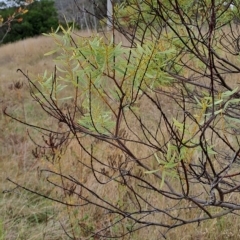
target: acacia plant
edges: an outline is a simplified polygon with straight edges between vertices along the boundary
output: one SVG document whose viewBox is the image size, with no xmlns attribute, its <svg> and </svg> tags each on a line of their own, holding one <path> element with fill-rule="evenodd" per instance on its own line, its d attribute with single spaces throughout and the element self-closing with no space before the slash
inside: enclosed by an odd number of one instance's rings
<svg viewBox="0 0 240 240">
<path fill-rule="evenodd" d="M 239 200 L 240 178 L 239 161 L 240 147 L 239 116 L 240 91 L 238 84 L 240 71 L 239 64 L 239 27 L 233 21 L 238 14 L 239 1 L 204 0 L 200 1 L 170 0 L 166 1 L 150 0 L 127 0 L 114 8 L 113 29 L 106 37 L 96 35 L 86 38 L 77 37 L 71 29 L 61 29 L 63 34 L 56 32 L 47 35 L 55 40 L 56 46 L 49 54 L 56 54 L 56 68 L 53 74 L 40 76 L 36 80 L 31 79 L 25 74 L 32 97 L 53 120 L 54 125 L 35 126 L 32 122 L 25 123 L 43 135 L 43 141 L 32 139 L 37 145 L 34 155 L 51 163 L 41 171 L 47 173 L 48 183 L 53 185 L 59 192 L 50 194 L 38 193 L 66 206 L 71 227 L 64 230 L 71 239 L 78 239 L 82 237 L 98 239 L 119 238 L 124 239 L 125 235 L 133 236 L 137 230 L 141 231 L 156 226 L 159 234 L 151 235 L 151 239 L 165 237 L 169 230 L 188 224 L 198 224 L 203 221 L 237 213 L 240 208 Z M 63 170 L 64 160 L 64 153 L 68 154 L 69 162 L 74 161 L 70 168 Z M 90 226 L 82 212 L 92 213 Z M 124 37 L 124 43 L 116 39 L 120 32 Z M 18 117 L 5 110 L 6 114 L 15 119 Z"/>
</svg>

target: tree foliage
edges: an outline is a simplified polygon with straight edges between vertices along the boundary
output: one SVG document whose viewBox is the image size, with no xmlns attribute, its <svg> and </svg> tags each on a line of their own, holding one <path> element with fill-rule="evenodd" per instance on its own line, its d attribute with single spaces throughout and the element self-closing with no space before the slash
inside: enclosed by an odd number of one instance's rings
<svg viewBox="0 0 240 240">
<path fill-rule="evenodd" d="M 27 6 L 33 2 L 32 0 L 27 0 L 23 3 L 25 3 L 25 6 L 24 7 L 20 7 L 16 9 L 13 10 L 15 11 L 8 12 L 8 14 L 7 15 L 3 14 L 3 15 L 4 16 L 0 15 L 0 31 L 1 35 L 0 40 L 0 44 L 3 43 L 3 42 L 8 34 L 11 30 L 11 27 L 13 22 L 17 22 L 19 23 L 23 21 L 22 15 L 26 14 L 28 11 L 26 7 Z M 4 2 L 3 7 L 6 5 Z"/>
<path fill-rule="evenodd" d="M 85 224 L 79 222 L 80 234 L 74 226 L 67 234 L 74 240 L 82 236 L 105 238 L 121 238 L 143 228 L 157 226 L 161 235 L 165 237 L 169 230 L 188 224 L 196 223 L 230 214 L 236 214 L 240 207 L 238 199 L 240 186 L 239 156 L 240 152 L 239 135 L 239 110 L 240 94 L 238 86 L 239 66 L 239 27 L 233 22 L 238 13 L 238 1 L 192 1 L 176 0 L 172 1 L 126 0 L 123 4 L 115 6 L 114 15 L 112 19 L 113 27 L 112 37 L 108 40 L 100 36 L 76 39 L 71 29 L 62 29 L 63 35 L 57 32 L 47 35 L 55 40 L 56 48 L 47 54 L 57 54 L 55 72 L 50 75 L 46 73 L 33 81 L 26 75 L 33 98 L 62 128 L 36 126 L 32 123 L 24 123 L 44 133 L 43 143 L 36 140 L 37 148 L 34 156 L 51 161 L 53 167 L 44 170 L 48 175 L 48 181 L 56 188 L 62 190 L 62 195 L 44 196 L 65 205 L 68 209 L 72 209 L 68 214 L 77 221 L 78 215 L 73 213 L 73 209 L 86 209 L 90 206 L 98 209 L 98 214 L 102 216 L 102 225 L 96 222 L 94 227 L 83 232 Z M 62 160 L 62 155 L 73 142 L 83 151 L 74 164 L 88 172 L 88 178 L 94 178 L 93 182 L 81 180 L 81 176 L 73 170 L 67 173 L 56 167 Z M 126 45 L 116 42 L 116 32 L 122 33 L 128 41 Z M 102 189 L 115 189 L 116 193 L 108 195 Z M 131 19 L 124 22 L 126 15 Z M 236 7 L 233 11 L 231 5 Z"/>
<path fill-rule="evenodd" d="M 11 27 L 11 31 L 8 31 L 8 33 L 4 39 L 2 43 L 12 42 L 26 38 L 36 36 L 42 33 L 46 33 L 51 31 L 52 29 L 56 29 L 58 25 L 58 19 L 56 11 L 54 7 L 54 2 L 47 0 L 43 0 L 39 1 L 36 1 L 28 7 L 29 12 L 24 18 L 20 18 L 16 21 L 12 22 Z M 16 8 L 12 7 L 14 8 L 10 8 L 2 10 L 0 12 L 4 19 L 12 15 Z M 2 38 L 5 33 L 8 25 L 1 27 L 0 38 Z"/>
</svg>

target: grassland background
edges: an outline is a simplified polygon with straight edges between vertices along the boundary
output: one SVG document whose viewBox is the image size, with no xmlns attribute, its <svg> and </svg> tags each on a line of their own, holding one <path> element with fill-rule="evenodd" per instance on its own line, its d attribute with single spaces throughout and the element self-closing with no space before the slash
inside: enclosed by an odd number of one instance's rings
<svg viewBox="0 0 240 240">
<path fill-rule="evenodd" d="M 64 214 L 67 211 L 62 206 L 14 186 L 7 178 L 36 191 L 40 190 L 46 193 L 54 191 L 39 175 L 39 169 L 46 167 L 46 162 L 33 158 L 32 151 L 35 146 L 29 139 L 26 126 L 20 124 L 5 116 L 2 111 L 0 113 L 0 232 L 0 240 L 31 239 L 46 239 L 48 240 L 69 239 L 64 233 L 63 226 L 67 229 L 69 227 L 69 217 Z M 5 45 L 0 47 L 0 102 L 1 110 L 6 108 L 12 113 L 17 115 L 23 120 L 29 121 L 40 125 L 44 124 L 51 125 L 52 123 L 48 116 L 44 115 L 29 95 L 26 78 L 16 69 L 21 69 L 33 79 L 39 74 L 43 74 L 45 70 L 51 72 L 54 68 L 53 56 L 44 57 L 43 55 L 55 46 L 51 38 L 41 36 L 36 38 L 26 40 L 11 44 Z M 190 239 L 194 240 L 211 239 L 223 239 L 239 239 L 240 221 L 237 215 L 231 215 L 198 224 L 187 225 L 181 228 L 172 230 L 168 235 L 168 239 Z M 123 239 L 161 239 L 161 235 L 156 227 L 141 230 L 141 231 Z M 82 218 L 88 218 L 86 223 L 90 229 L 92 226 L 97 227 L 102 220 L 95 208 L 89 208 L 86 213 L 82 211 Z M 72 162 L 74 155 L 67 154 L 63 157 L 65 161 L 65 171 L 72 171 Z M 81 178 L 85 178 L 88 173 L 81 169 L 79 170 L 82 174 Z M 88 184 L 92 184 L 93 179 L 90 177 L 84 180 Z M 109 194 L 112 190 L 107 189 L 103 187 L 101 190 Z M 36 136 L 41 133 L 35 132 Z M 166 204 L 163 199 L 162 204 Z M 82 238 L 84 240 L 84 232 Z M 88 35 L 83 33 L 84 36 Z"/>
</svg>

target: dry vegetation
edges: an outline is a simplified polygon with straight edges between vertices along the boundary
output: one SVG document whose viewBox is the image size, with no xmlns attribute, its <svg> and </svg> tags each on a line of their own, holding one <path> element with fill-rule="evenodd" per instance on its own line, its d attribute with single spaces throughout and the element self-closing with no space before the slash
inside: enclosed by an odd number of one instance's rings
<svg viewBox="0 0 240 240">
<path fill-rule="evenodd" d="M 64 233 L 63 227 L 68 230 L 73 229 L 80 232 L 82 239 L 93 229 L 102 228 L 111 221 L 110 217 L 103 218 L 102 214 L 93 207 L 83 207 L 73 211 L 70 209 L 24 190 L 16 187 L 5 179 L 8 178 L 35 191 L 40 191 L 51 197 L 64 197 L 71 200 L 71 194 L 63 193 L 49 185 L 42 177 L 40 169 L 56 169 L 74 176 L 97 191 L 101 192 L 108 198 L 115 198 L 127 207 L 131 206 L 131 196 L 124 195 L 121 186 L 112 184 L 110 189 L 103 184 L 100 188 L 88 169 L 84 168 L 76 161 L 80 158 L 88 161 L 82 150 L 77 148 L 78 145 L 71 141 L 67 152 L 60 152 L 52 158 L 44 159 L 40 155 L 35 158 L 32 153 L 35 145 L 30 141 L 26 127 L 8 118 L 0 112 L 0 176 L 1 180 L 0 191 L 0 239 L 4 240 L 23 239 L 69 239 Z M 23 120 L 29 121 L 41 126 L 53 124 L 47 115 L 43 115 L 38 107 L 29 96 L 25 78 L 16 70 L 20 68 L 31 77 L 41 74 L 46 70 L 51 72 L 54 67 L 53 56 L 43 57 L 44 53 L 49 51 L 53 46 L 53 41 L 45 36 L 6 45 L 1 47 L 0 70 L 0 100 L 1 108 L 6 108 Z M 239 239 L 240 226 L 238 216 L 228 216 L 197 224 L 188 225 L 172 231 L 168 235 L 169 239 L 182 239 L 187 240 L 194 239 L 219 239 Z M 162 239 L 157 227 L 149 227 L 124 238 L 127 239 Z M 96 143 L 105 152 L 106 160 L 113 159 L 121 161 L 121 156 L 113 149 L 107 149 L 100 143 Z M 161 204 L 170 204 L 162 197 L 156 196 L 152 201 Z M 41 133 L 29 131 L 34 140 L 41 138 Z M 58 182 L 61 178 L 51 180 Z M 61 128 L 61 126 L 51 126 L 55 128 Z M 112 231 L 119 231 L 113 227 Z M 146 189 L 143 195 L 148 194 Z"/>
</svg>

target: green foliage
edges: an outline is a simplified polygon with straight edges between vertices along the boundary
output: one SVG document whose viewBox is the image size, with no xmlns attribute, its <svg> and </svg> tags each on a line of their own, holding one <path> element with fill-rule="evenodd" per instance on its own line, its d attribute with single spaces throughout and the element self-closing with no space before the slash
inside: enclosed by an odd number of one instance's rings
<svg viewBox="0 0 240 240">
<path fill-rule="evenodd" d="M 56 29 L 58 25 L 58 20 L 56 11 L 54 7 L 54 2 L 47 0 L 43 0 L 39 1 L 36 1 L 30 5 L 28 9 L 28 13 L 25 15 L 23 19 L 17 20 L 13 22 L 12 21 L 11 30 L 8 34 L 4 39 L 3 43 L 14 42 L 22 39 L 39 35 L 42 33 L 46 33 L 52 31 L 52 29 Z M 16 8 L 9 8 L 0 11 L 0 15 L 2 15 L 4 19 L 13 14 Z M 6 31 L 7 26 L 1 27 L 0 36 L 0 40 Z"/>
<path fill-rule="evenodd" d="M 134 28 L 138 24 L 138 30 L 140 34 L 147 24 L 149 28 L 147 32 L 144 32 L 144 35 L 151 32 L 152 35 L 154 31 L 157 35 L 158 30 L 168 21 L 172 21 L 176 24 L 180 25 L 184 22 L 190 25 L 197 21 L 206 25 L 208 17 L 205 12 L 209 12 L 209 17 L 212 12 L 208 11 L 211 7 L 212 1 L 204 1 L 204 2 L 193 0 L 181 0 L 177 1 L 177 4 L 182 7 L 177 10 L 175 1 L 163 1 L 163 4 L 156 0 L 150 1 L 126 0 L 120 4 L 116 4 L 115 9 L 115 18 L 119 23 L 119 24 L 128 28 Z M 219 0 L 214 2 L 217 10 L 216 21 L 219 27 L 226 24 L 230 21 L 239 17 L 239 1 L 234 1 L 234 5 L 229 6 L 231 5 L 226 1 Z M 188 14 L 183 17 L 183 19 L 179 18 L 180 11 Z M 158 11 L 162 16 L 161 20 L 155 16 Z"/>
<path fill-rule="evenodd" d="M 142 46 L 138 44 L 135 49 L 124 48 L 121 43 L 115 45 L 112 41 L 105 43 L 103 38 L 99 36 L 94 36 L 87 39 L 79 38 L 76 46 L 72 46 L 71 39 L 71 29 L 66 30 L 59 28 L 63 31 L 63 35 L 59 36 L 58 32 L 48 35 L 54 38 L 57 48 L 45 55 L 58 53 L 56 60 L 57 70 L 62 74 L 56 78 L 55 82 L 56 86 L 54 95 L 57 101 L 72 97 L 70 96 L 59 97 L 65 85 L 79 86 L 81 90 L 78 97 L 82 102 L 82 107 L 85 114 L 78 120 L 80 124 L 93 132 L 97 132 L 107 134 L 112 132 L 116 126 L 116 118 L 117 106 L 121 100 L 126 110 L 131 107 L 130 100 L 138 95 L 141 90 L 151 89 L 155 89 L 160 86 L 167 85 L 171 82 L 171 77 L 163 71 L 159 71 L 159 67 L 164 67 L 174 52 L 174 50 L 159 51 L 159 46 L 147 40 Z M 38 79 L 44 93 L 48 95 L 52 86 L 52 77 L 46 74 Z"/>
</svg>

